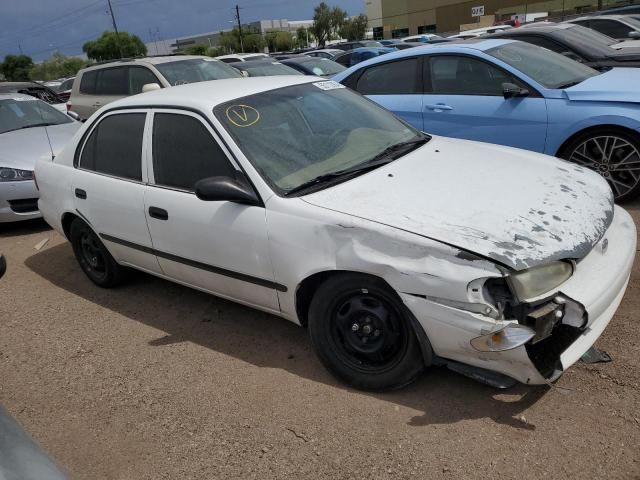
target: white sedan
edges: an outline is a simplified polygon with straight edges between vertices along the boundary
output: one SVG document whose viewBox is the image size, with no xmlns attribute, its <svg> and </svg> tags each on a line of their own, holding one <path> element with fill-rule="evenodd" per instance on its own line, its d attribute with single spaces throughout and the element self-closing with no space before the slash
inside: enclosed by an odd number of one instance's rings
<svg viewBox="0 0 640 480">
<path fill-rule="evenodd" d="M 81 124 L 48 104 L 29 95 L 12 93 L 8 94 L 0 94 L 0 223 L 32 219 L 41 216 L 37 206 L 38 194 L 34 181 L 33 171 L 38 158 L 46 158 L 50 161 L 53 154 L 64 146 L 73 136 Z"/>
<path fill-rule="evenodd" d="M 608 184 L 594 172 L 548 156 L 500 146 L 431 136 L 418 132 L 372 102 L 334 82 L 312 77 L 276 77 L 199 83 L 142 94 L 109 104 L 92 117 L 55 161 L 39 161 L 36 170 L 41 196 L 39 204 L 46 221 L 70 241 L 81 268 L 95 284 L 109 288 L 121 282 L 128 266 L 278 315 L 308 328 L 313 345 L 325 366 L 338 377 L 359 389 L 386 390 L 409 384 L 429 365 L 442 364 L 497 385 L 506 385 L 513 379 L 529 384 L 544 384 L 555 379 L 587 351 L 609 323 L 625 292 L 636 249 L 636 229 L 628 213 L 615 205 Z"/>
</svg>

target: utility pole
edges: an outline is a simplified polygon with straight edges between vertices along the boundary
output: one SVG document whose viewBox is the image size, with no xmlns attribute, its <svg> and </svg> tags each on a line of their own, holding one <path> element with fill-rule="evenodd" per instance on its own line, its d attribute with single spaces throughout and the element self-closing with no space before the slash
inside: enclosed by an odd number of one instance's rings
<svg viewBox="0 0 640 480">
<path fill-rule="evenodd" d="M 244 53 L 242 27 L 240 17 L 240 10 L 238 5 L 235 6 L 236 13 L 236 17 L 239 33 L 239 38 L 241 50 L 242 53 Z"/>
<path fill-rule="evenodd" d="M 20 54 L 23 55 L 23 51 L 20 41 L 18 41 L 18 45 Z"/>
<path fill-rule="evenodd" d="M 115 18 L 114 13 L 112 7 L 111 0 L 107 0 L 110 13 L 112 20 L 113 25 L 116 36 L 116 40 L 118 47 L 119 52 L 121 59 L 123 56 L 122 51 L 120 43 L 119 35 Z"/>
</svg>

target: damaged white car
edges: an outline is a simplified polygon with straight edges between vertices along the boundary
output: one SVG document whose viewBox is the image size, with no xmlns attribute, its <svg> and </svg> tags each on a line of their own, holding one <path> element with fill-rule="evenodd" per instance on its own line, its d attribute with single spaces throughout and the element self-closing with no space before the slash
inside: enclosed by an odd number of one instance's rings
<svg viewBox="0 0 640 480">
<path fill-rule="evenodd" d="M 552 382 L 587 351 L 609 323 L 624 294 L 636 251 L 636 229 L 627 211 L 614 205 L 608 183 L 593 171 L 547 156 L 501 146 L 429 136 L 413 129 L 377 105 L 334 82 L 311 77 L 275 77 L 198 83 L 142 94 L 109 104 L 86 122 L 69 146 L 53 161 L 39 161 L 36 170 L 40 191 L 40 209 L 48 223 L 69 239 L 82 269 L 94 283 L 108 288 L 121 282 L 128 266 L 278 315 L 308 328 L 313 345 L 325 366 L 343 381 L 362 389 L 387 390 L 408 384 L 430 365 L 441 364 L 499 385 L 511 378 L 530 385 Z"/>
</svg>

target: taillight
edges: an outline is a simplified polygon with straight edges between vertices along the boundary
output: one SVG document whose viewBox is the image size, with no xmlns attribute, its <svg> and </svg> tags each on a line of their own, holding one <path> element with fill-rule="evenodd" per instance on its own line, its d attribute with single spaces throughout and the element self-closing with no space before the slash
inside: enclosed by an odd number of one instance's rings
<svg viewBox="0 0 640 480">
<path fill-rule="evenodd" d="M 69 100 L 66 104 L 66 107 L 67 111 L 71 111 L 72 109 L 72 105 L 70 101 Z"/>
<path fill-rule="evenodd" d="M 39 192 L 39 187 L 38 185 L 35 170 L 33 173 L 33 178 L 35 185 L 36 188 Z"/>
</svg>

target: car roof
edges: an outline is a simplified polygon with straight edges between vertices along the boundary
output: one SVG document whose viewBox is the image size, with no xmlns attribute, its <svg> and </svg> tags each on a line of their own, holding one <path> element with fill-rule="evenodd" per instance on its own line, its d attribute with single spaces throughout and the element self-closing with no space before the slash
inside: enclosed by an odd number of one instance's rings
<svg viewBox="0 0 640 480">
<path fill-rule="evenodd" d="M 106 106 L 107 110 L 128 107 L 177 106 L 202 110 L 208 110 L 219 104 L 247 96 L 268 91 L 290 86 L 327 80 L 320 77 L 297 75 L 283 75 L 280 76 L 236 78 L 213 80 L 176 86 L 127 97 L 110 103 Z"/>
<path fill-rule="evenodd" d="M 252 66 L 267 65 L 283 63 L 276 58 L 266 57 L 264 59 L 260 59 L 249 62 L 241 61 L 227 63 L 227 65 L 230 65 L 234 67 L 241 68 L 249 68 Z"/>
<path fill-rule="evenodd" d="M 629 19 L 630 15 L 616 14 L 605 15 L 603 14 L 597 14 L 593 14 L 588 16 L 584 16 L 577 18 L 572 19 L 568 21 L 583 20 L 605 19 L 610 20 L 617 20 L 624 21 Z"/>
<path fill-rule="evenodd" d="M 29 95 L 17 93 L 0 93 L 0 100 L 18 99 L 27 100 L 33 101 L 38 100 L 37 98 Z"/>
<path fill-rule="evenodd" d="M 237 58 L 245 58 L 253 56 L 267 57 L 269 56 L 265 54 L 260 52 L 257 52 L 253 53 L 237 53 L 224 55 L 215 57 L 216 59 Z M 209 57 L 198 57 L 201 58 L 211 58 Z"/>
<path fill-rule="evenodd" d="M 117 66 L 124 66 L 140 64 L 149 64 L 153 65 L 172 62 L 197 59 L 205 59 L 214 60 L 210 57 L 197 55 L 168 55 L 166 56 L 148 57 L 114 60 L 91 65 L 81 70 L 82 72 Z"/>
<path fill-rule="evenodd" d="M 553 31 L 564 30 L 572 28 L 579 27 L 579 26 L 572 23 L 560 23 L 542 22 L 538 22 L 541 24 L 537 25 L 536 23 L 526 25 L 526 31 L 542 31 L 544 32 L 549 31 Z M 513 34 L 517 34 L 524 30 L 521 28 L 512 28 L 514 29 L 509 29 L 502 32 L 497 32 L 497 34 L 505 34 L 509 35 Z"/>
<path fill-rule="evenodd" d="M 31 88 L 49 88 L 44 85 L 34 82 L 27 81 L 25 82 L 0 82 L 0 92 L 13 91 L 16 89 Z"/>
</svg>

